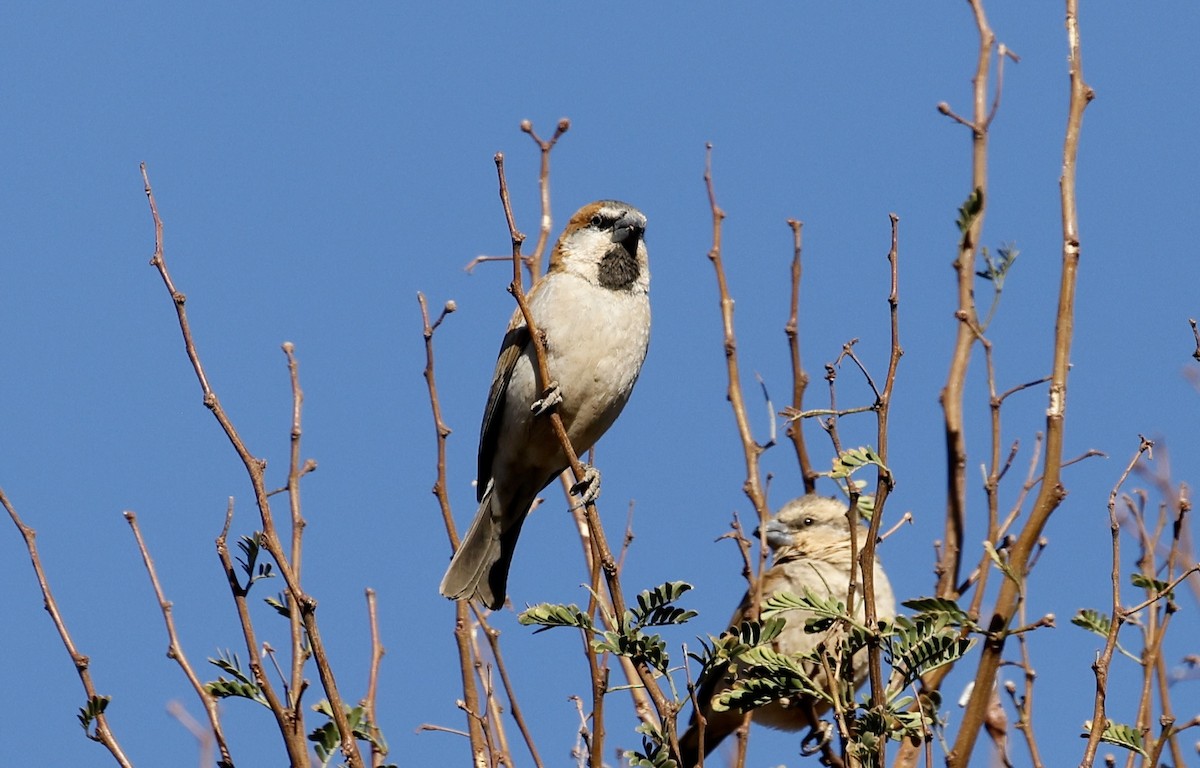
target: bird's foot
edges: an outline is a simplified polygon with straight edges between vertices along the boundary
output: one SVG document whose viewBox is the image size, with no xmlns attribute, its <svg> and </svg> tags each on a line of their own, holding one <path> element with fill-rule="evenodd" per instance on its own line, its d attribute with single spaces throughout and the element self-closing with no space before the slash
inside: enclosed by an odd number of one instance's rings
<svg viewBox="0 0 1200 768">
<path fill-rule="evenodd" d="M 588 464 L 584 464 L 584 474 L 583 478 L 572 486 L 570 490 L 572 495 L 580 496 L 583 503 L 586 504 L 594 502 L 598 497 L 600 493 L 600 473 L 596 468 Z"/>
<path fill-rule="evenodd" d="M 800 751 L 802 756 L 810 756 L 819 752 L 829 743 L 832 735 L 832 731 L 831 724 L 825 721 L 817 721 L 810 729 L 802 740 Z"/>
<path fill-rule="evenodd" d="M 531 406 L 531 410 L 536 416 L 540 416 L 548 412 L 553 408 L 562 403 L 562 398 L 561 391 L 557 382 L 552 380 L 545 389 L 541 399 L 536 400 Z"/>
</svg>

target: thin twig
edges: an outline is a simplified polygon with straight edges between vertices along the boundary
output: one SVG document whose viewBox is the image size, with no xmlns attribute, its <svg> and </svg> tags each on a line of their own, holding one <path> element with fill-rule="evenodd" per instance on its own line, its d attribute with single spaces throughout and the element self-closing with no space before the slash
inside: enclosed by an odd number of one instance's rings
<svg viewBox="0 0 1200 768">
<path fill-rule="evenodd" d="M 307 743 L 303 724 L 279 697 L 262 666 L 259 646 L 246 598 L 250 587 L 250 582 L 244 588 L 239 579 L 227 546 L 227 540 L 234 513 L 234 502 L 232 497 L 228 500 L 224 525 L 216 541 L 216 550 L 233 597 L 243 635 L 251 673 L 279 727 L 290 760 L 294 765 L 303 766 L 308 765 Z"/>
<path fill-rule="evenodd" d="M 1126 616 L 1121 610 L 1120 589 L 1120 526 L 1115 509 L 1117 496 L 1121 487 L 1141 458 L 1152 450 L 1153 444 L 1141 437 L 1139 447 L 1110 493 L 1108 503 L 1112 549 L 1111 585 L 1112 595 L 1112 618 L 1104 649 L 1092 666 L 1095 675 L 1096 685 L 1093 713 L 1087 744 L 1080 764 L 1082 768 L 1089 768 L 1093 765 L 1098 746 L 1107 721 L 1105 715 L 1109 666 L 1117 644 L 1118 634 Z"/>
<path fill-rule="evenodd" d="M 234 764 L 221 726 L 218 706 L 213 696 L 209 694 L 191 666 L 179 641 L 173 617 L 173 607 L 171 602 L 167 600 L 156 571 L 153 560 L 144 541 L 136 515 L 133 511 L 125 511 L 124 516 L 131 528 L 148 574 L 164 620 L 169 642 L 167 656 L 177 662 L 200 700 L 209 720 L 209 726 L 221 755 L 220 768 L 232 768 Z"/>
<path fill-rule="evenodd" d="M 550 154 L 556 143 L 570 128 L 570 119 L 564 118 L 558 121 L 554 134 L 549 140 L 542 140 L 534 130 L 531 120 L 523 120 L 520 126 L 522 131 L 528 134 L 538 146 L 540 153 L 539 186 L 541 210 L 541 217 L 538 240 L 533 253 L 524 261 L 530 272 L 531 281 L 541 274 L 541 264 L 552 226 L 549 185 L 550 171 Z"/>
<path fill-rule="evenodd" d="M 192 336 L 185 308 L 186 296 L 175 287 L 166 265 L 163 248 L 163 228 L 145 165 L 140 166 L 155 232 L 155 251 L 150 263 L 156 268 L 174 305 L 186 352 L 202 390 L 204 405 L 212 412 L 243 464 L 251 483 L 262 523 L 261 544 L 273 558 L 290 595 L 300 612 L 310 647 L 341 743 L 341 748 L 350 768 L 363 768 L 364 764 L 346 714 L 346 708 L 337 686 L 316 618 L 317 601 L 304 591 L 283 547 L 274 521 L 265 484 L 266 462 L 251 453 L 222 406 L 205 373 Z M 297 706 L 290 717 L 295 717 L 300 711 Z"/>
<path fill-rule="evenodd" d="M 765 448 L 754 439 L 747 414 L 740 378 L 736 336 L 734 328 L 734 302 L 729 291 L 723 264 L 722 245 L 722 223 L 726 215 L 716 201 L 712 167 L 712 143 L 706 145 L 704 179 L 712 220 L 712 245 L 707 255 L 715 270 L 723 332 L 723 345 L 727 375 L 727 398 L 733 412 L 744 457 L 746 472 L 743 488 L 757 515 L 760 530 L 765 530 L 770 514 L 762 484 L 759 459 Z M 757 573 L 750 582 L 748 619 L 756 620 L 760 614 L 762 598 L 761 582 L 766 563 L 767 547 L 761 546 L 759 555 Z M 747 712 L 741 726 L 735 731 L 737 739 L 735 765 L 739 768 L 744 765 L 748 741 L 751 712 Z"/>
<path fill-rule="evenodd" d="M 803 369 L 800 352 L 798 315 L 802 266 L 802 221 L 788 218 L 787 223 L 793 233 L 793 255 L 790 274 L 791 282 L 790 309 L 785 329 L 790 355 L 793 382 L 791 410 L 797 413 L 803 413 L 803 397 L 809 381 L 808 373 Z M 802 424 L 795 420 L 790 420 L 784 433 L 792 440 L 806 494 L 814 493 L 818 475 L 812 466 L 804 438 Z"/>
<path fill-rule="evenodd" d="M 386 650 L 381 641 L 378 621 L 376 591 L 369 587 L 364 591 L 367 604 L 371 649 L 367 691 L 362 703 L 366 717 L 375 733 L 379 734 L 378 722 L 376 709 L 379 671 Z M 371 765 L 375 768 L 380 768 L 384 763 L 387 752 L 382 748 L 379 739 L 371 741 Z"/>
<path fill-rule="evenodd" d="M 538 768 L 542 768 L 542 762 L 539 755 L 530 730 L 527 724 L 515 693 L 515 689 L 509 676 L 504 660 L 499 641 L 500 631 L 492 628 L 479 608 L 473 605 L 473 609 L 476 619 L 489 646 L 496 669 L 499 673 L 510 707 L 510 711 L 522 735 L 534 764 Z"/>
<path fill-rule="evenodd" d="M 884 468 L 888 465 L 890 404 L 900 359 L 903 354 L 899 332 L 899 279 L 898 214 L 889 213 L 891 236 L 887 258 L 890 268 L 890 288 L 888 297 L 891 337 L 889 362 L 882 392 L 876 390 L 877 420 L 877 443 L 881 466 L 877 467 L 877 478 L 873 512 L 859 561 L 864 597 L 864 623 L 874 631 L 878 620 L 875 583 L 876 549 L 886 501 L 894 483 L 891 472 Z M 885 680 L 883 676 L 880 637 L 873 631 L 867 638 L 871 709 L 880 713 L 883 709 Z M 879 739 L 876 756 L 880 766 L 886 760 L 886 740 Z M 850 519 L 852 551 L 859 527 L 857 519 Z M 852 492 L 851 515 L 857 514 L 857 494 Z M 853 577 L 848 595 L 852 596 Z"/>
<path fill-rule="evenodd" d="M 311 467 L 315 468 L 315 462 L 304 463 L 300 460 L 303 394 L 300 384 L 294 344 L 286 342 L 281 346 L 287 361 L 292 394 L 292 422 L 290 436 L 289 468 L 287 486 L 289 507 L 291 515 L 291 561 L 296 580 L 301 578 L 302 542 L 306 522 L 301 511 L 300 479 Z M 304 643 L 304 630 L 301 619 L 301 614 L 292 596 L 288 594 L 291 653 L 291 675 L 289 695 L 293 700 L 291 706 L 298 708 L 304 677 L 304 667 L 309 655 Z"/>
<path fill-rule="evenodd" d="M 451 430 L 443 420 L 436 382 L 433 338 L 436 330 L 447 316 L 457 309 L 453 301 L 446 301 L 436 322 L 431 323 L 424 295 L 418 291 L 417 298 L 422 320 L 422 331 L 426 356 L 426 362 L 423 374 L 426 379 L 435 431 L 436 453 L 436 477 L 432 492 L 437 499 L 452 552 L 458 548 L 459 541 L 449 500 L 447 485 L 446 442 Z M 460 679 L 463 691 L 465 710 L 469 712 L 478 711 L 479 697 L 474 675 L 475 658 L 472 654 L 470 641 L 471 623 L 466 601 L 457 601 L 455 611 L 454 637 L 459 658 Z M 480 721 L 473 717 L 467 717 L 467 724 L 473 765 L 490 765 L 488 741 Z"/>
<path fill-rule="evenodd" d="M 78 651 L 60 612 L 41 561 L 36 542 L 37 531 L 24 523 L 2 489 L 0 489 L 0 503 L 8 513 L 24 539 L 29 556 L 44 599 L 44 606 L 52 620 L 79 676 L 87 698 L 87 704 L 82 710 L 93 711 L 92 702 L 106 706 L 111 697 L 98 695 L 90 673 L 90 658 Z M 95 724 L 94 730 L 87 731 L 87 737 L 102 744 L 123 768 L 133 768 L 111 730 L 103 710 L 95 713 L 92 720 Z"/>
</svg>

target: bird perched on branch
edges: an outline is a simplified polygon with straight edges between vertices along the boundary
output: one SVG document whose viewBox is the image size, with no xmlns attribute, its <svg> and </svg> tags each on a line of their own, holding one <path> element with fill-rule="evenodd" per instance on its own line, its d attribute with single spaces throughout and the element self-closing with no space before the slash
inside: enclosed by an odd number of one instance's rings
<svg viewBox="0 0 1200 768">
<path fill-rule="evenodd" d="M 553 249 L 547 271 L 528 292 L 528 304 L 536 327 L 543 332 L 550 380 L 545 392 L 538 384 L 535 349 L 520 309 L 514 312 L 500 350 L 482 422 L 478 454 L 478 510 L 441 583 L 439 592 L 450 599 L 473 598 L 496 610 L 505 602 L 508 571 L 521 527 L 538 493 L 570 465 L 545 411 L 561 399 L 558 411 L 576 454 L 583 455 L 615 421 L 630 396 L 648 349 L 650 324 L 648 256 L 643 237 L 647 219 L 636 207 L 613 200 L 602 200 L 585 205 L 573 215 Z M 593 495 L 598 491 L 598 476 L 591 470 L 585 493 Z"/>
<path fill-rule="evenodd" d="M 851 543 L 847 504 L 840 500 L 809 494 L 787 503 L 765 526 L 765 536 L 774 561 L 762 578 L 763 601 L 785 591 L 801 597 L 810 589 L 819 598 L 834 598 L 846 606 L 852 573 L 855 581 L 855 612 L 861 621 L 864 614 L 863 592 L 859 566 L 851 560 Z M 704 716 L 703 752 L 706 756 L 741 725 L 745 713 L 734 709 L 718 710 L 712 705 L 721 694 L 731 689 L 738 677 L 727 667 L 706 675 L 695 695 L 698 712 L 693 714 L 688 730 L 680 740 L 682 768 L 694 768 L 700 759 L 701 747 L 697 713 Z M 818 717 L 828 708 L 826 703 L 806 698 L 796 701 L 775 701 L 753 710 L 753 721 L 774 728 L 793 731 L 814 725 L 812 717 Z M 783 654 L 802 655 L 810 653 L 831 634 L 832 629 L 814 633 L 805 632 L 805 621 L 814 615 L 809 611 L 798 609 L 781 614 L 787 623 L 771 643 L 773 650 Z M 876 558 L 873 574 L 876 614 L 881 620 L 895 617 L 895 601 L 888 578 Z M 866 679 L 868 656 L 863 649 L 852 658 L 856 687 Z M 729 623 L 735 629 L 750 615 L 750 596 L 748 592 Z M 829 679 L 813 665 L 810 676 L 823 688 L 828 689 Z M 860 552 L 867 539 L 868 529 L 859 523 L 856 536 Z"/>
</svg>

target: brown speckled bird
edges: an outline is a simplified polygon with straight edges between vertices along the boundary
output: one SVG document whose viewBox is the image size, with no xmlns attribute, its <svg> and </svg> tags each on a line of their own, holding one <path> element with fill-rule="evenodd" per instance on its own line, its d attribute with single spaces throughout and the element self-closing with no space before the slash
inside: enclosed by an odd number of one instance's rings
<svg viewBox="0 0 1200 768">
<path fill-rule="evenodd" d="M 864 614 L 863 593 L 856 566 L 852 563 L 848 506 L 842 500 L 809 494 L 789 502 L 765 526 L 766 541 L 772 552 L 773 563 L 763 576 L 764 599 L 781 592 L 803 595 L 806 587 L 821 597 L 834 597 L 845 605 L 852 571 L 857 582 L 855 608 L 860 619 Z M 731 687 L 735 679 L 732 673 L 709 676 L 696 695 L 697 704 L 705 719 L 703 754 L 708 755 L 725 738 L 740 726 L 745 714 L 736 710 L 718 711 L 712 707 L 713 700 Z M 753 721 L 777 729 L 795 731 L 812 725 L 809 710 L 820 716 L 826 708 L 821 702 L 775 702 L 753 710 Z M 771 645 L 778 653 L 807 654 L 824 640 L 828 633 L 805 633 L 804 626 L 811 613 L 801 609 L 782 614 L 787 623 Z M 877 557 L 874 566 L 875 605 L 878 618 L 889 619 L 895 616 L 895 602 L 890 583 Z M 700 733 L 694 713 L 689 728 L 680 741 L 683 768 L 695 768 L 700 758 Z M 861 650 L 853 659 L 856 685 L 860 685 L 867 676 L 867 655 Z M 748 593 L 732 617 L 729 627 L 737 627 L 747 615 L 750 597 Z M 857 538 L 860 548 L 866 540 L 867 528 L 859 524 Z M 824 674 L 813 669 L 814 679 L 824 686 Z"/>
<path fill-rule="evenodd" d="M 553 249 L 548 269 L 527 294 L 534 322 L 545 334 L 548 371 L 562 398 L 559 412 L 575 452 L 582 455 L 602 436 L 620 414 L 634 387 L 648 348 L 650 325 L 648 256 L 643 239 L 647 218 L 630 204 L 605 199 L 586 205 L 573 215 Z M 547 416 L 536 413 L 544 393 L 537 386 L 533 344 L 519 309 L 514 313 L 500 350 L 483 418 L 478 453 L 478 510 L 440 585 L 440 593 L 451 599 L 476 599 L 494 610 L 505 602 L 507 576 L 521 527 L 537 494 L 569 465 Z M 588 490 L 594 493 L 597 481 Z"/>
</svg>

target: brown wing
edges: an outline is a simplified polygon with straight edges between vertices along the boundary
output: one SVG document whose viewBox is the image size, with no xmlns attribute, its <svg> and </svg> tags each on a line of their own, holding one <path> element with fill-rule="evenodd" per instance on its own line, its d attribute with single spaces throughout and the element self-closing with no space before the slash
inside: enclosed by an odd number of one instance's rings
<svg viewBox="0 0 1200 768">
<path fill-rule="evenodd" d="M 477 501 L 481 501 L 492 476 L 492 464 L 502 428 L 504 402 L 512 371 L 530 339 L 527 326 L 510 327 L 503 340 L 496 365 L 481 426 L 478 453 Z"/>
</svg>

